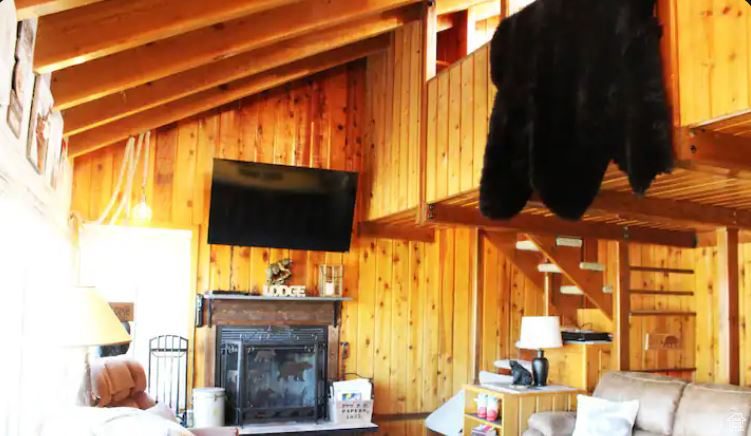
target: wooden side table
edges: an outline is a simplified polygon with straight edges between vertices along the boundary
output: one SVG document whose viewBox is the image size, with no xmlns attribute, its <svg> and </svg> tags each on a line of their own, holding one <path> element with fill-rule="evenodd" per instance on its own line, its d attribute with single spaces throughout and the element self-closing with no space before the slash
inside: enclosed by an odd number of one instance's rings
<svg viewBox="0 0 751 436">
<path fill-rule="evenodd" d="M 472 385 L 465 385 L 464 430 L 463 434 L 469 436 L 473 427 L 483 424 L 494 427 L 498 436 L 520 436 L 528 427 L 527 422 L 529 417 L 536 412 L 551 411 L 576 411 L 576 394 L 586 394 L 585 390 L 564 386 L 548 386 L 541 388 L 532 388 L 525 390 L 516 390 L 507 385 L 495 384 L 486 386 Z M 494 423 L 478 417 L 475 399 L 479 393 L 493 396 L 499 399 L 499 418 Z"/>
</svg>

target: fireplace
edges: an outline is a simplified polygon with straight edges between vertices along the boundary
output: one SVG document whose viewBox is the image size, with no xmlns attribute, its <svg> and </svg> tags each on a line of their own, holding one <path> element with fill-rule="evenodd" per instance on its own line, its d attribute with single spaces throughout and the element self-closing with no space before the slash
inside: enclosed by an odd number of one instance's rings
<svg viewBox="0 0 751 436">
<path fill-rule="evenodd" d="M 224 387 L 227 395 L 226 420 L 228 424 L 240 425 L 257 422 L 293 420 L 316 420 L 324 418 L 326 395 L 328 326 L 218 326 L 216 348 L 216 386 Z"/>
</svg>

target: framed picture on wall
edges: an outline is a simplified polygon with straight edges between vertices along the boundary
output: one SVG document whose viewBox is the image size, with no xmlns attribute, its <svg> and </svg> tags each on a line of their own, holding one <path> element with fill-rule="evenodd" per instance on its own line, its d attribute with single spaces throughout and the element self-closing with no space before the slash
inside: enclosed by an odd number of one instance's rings
<svg viewBox="0 0 751 436">
<path fill-rule="evenodd" d="M 50 88 L 50 75 L 38 75 L 35 82 L 29 127 L 26 154 L 27 158 L 38 173 L 45 174 L 52 132 L 52 128 L 55 118 L 53 115 L 53 100 Z M 62 123 L 58 124 L 62 127 Z"/>
<path fill-rule="evenodd" d="M 25 136 L 23 129 L 26 125 L 25 121 L 34 86 L 34 76 L 32 68 L 33 53 L 35 34 L 35 24 L 29 20 L 18 22 L 15 52 L 15 63 L 12 75 L 12 83 L 8 108 L 7 119 L 8 124 L 14 135 L 19 139 L 23 140 Z"/>
<path fill-rule="evenodd" d="M 12 78 L 15 61 L 16 31 L 16 15 L 13 1 L 0 1 L 0 106 L 8 106 L 10 99 L 10 95 L 12 84 Z"/>
<path fill-rule="evenodd" d="M 56 190 L 65 171 L 65 162 L 67 155 L 67 143 L 63 137 L 63 118 L 61 112 L 54 109 L 51 113 L 49 121 L 49 130 L 48 153 L 46 169 L 46 176 L 52 188 Z"/>
</svg>

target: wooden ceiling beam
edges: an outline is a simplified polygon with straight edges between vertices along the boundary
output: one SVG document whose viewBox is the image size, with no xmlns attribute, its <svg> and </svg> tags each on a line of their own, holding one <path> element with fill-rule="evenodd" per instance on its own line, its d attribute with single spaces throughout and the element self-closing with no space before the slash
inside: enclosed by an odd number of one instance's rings
<svg viewBox="0 0 751 436">
<path fill-rule="evenodd" d="M 308 34 L 332 26 L 414 3 L 418 0 L 307 0 L 291 4 L 150 43 L 58 71 L 52 77 L 52 86 L 56 107 L 63 109 L 146 83 L 247 51 L 304 34 Z"/>
<path fill-rule="evenodd" d="M 412 5 L 380 14 L 337 25 L 309 35 L 303 35 L 284 41 L 247 52 L 114 94 L 63 111 L 65 122 L 65 135 L 74 135 L 116 120 L 219 85 L 277 67 L 296 59 L 304 58 L 390 31 L 408 22 L 419 18 L 420 5 Z"/>
<path fill-rule="evenodd" d="M 504 221 L 492 220 L 482 215 L 477 207 L 469 207 L 453 206 L 438 203 L 427 205 L 425 219 L 427 223 L 451 225 L 461 225 L 474 226 L 490 229 L 499 229 L 503 228 L 538 234 L 576 236 L 610 240 L 635 242 L 691 248 L 695 247 L 697 243 L 696 233 L 691 231 L 681 231 L 658 229 L 635 226 L 626 226 L 599 222 L 567 221 L 560 218 L 526 214 L 520 214 L 510 220 Z"/>
<path fill-rule="evenodd" d="M 588 209 L 591 212 L 609 213 L 616 214 L 624 218 L 651 221 L 676 222 L 689 225 L 730 226 L 751 229 L 751 211 L 746 211 L 723 207 L 701 204 L 684 200 L 677 200 L 648 197 L 638 197 L 630 193 L 607 190 L 601 190 Z M 529 205 L 545 207 L 538 197 L 534 197 Z"/>
<path fill-rule="evenodd" d="M 366 237 L 423 242 L 430 243 L 435 242 L 435 231 L 433 228 L 425 227 L 407 226 L 369 222 L 361 222 L 358 226 L 358 233 L 360 237 Z"/>
<path fill-rule="evenodd" d="M 436 0 L 436 13 L 439 15 L 451 13 L 466 10 L 471 7 L 477 5 L 483 4 L 493 0 Z"/>
<path fill-rule="evenodd" d="M 195 0 L 107 0 L 40 18 L 35 46 L 34 65 L 37 72 L 48 73 L 155 41 L 284 5 L 294 3 L 301 0 L 227 0 L 217 1 Z"/>
<path fill-rule="evenodd" d="M 236 100 L 280 85 L 363 57 L 387 48 L 390 40 L 389 35 L 383 35 L 362 41 L 309 58 L 304 59 L 255 75 L 218 86 L 134 115 L 71 137 L 70 141 L 69 156 L 75 157 L 88 153 L 119 141 L 133 135 L 177 121 Z"/>
<path fill-rule="evenodd" d="M 676 153 L 679 159 L 693 165 L 704 165 L 733 170 L 751 170 L 751 137 L 747 137 L 718 132 L 701 127 L 683 129 L 677 136 L 678 149 Z"/>
<path fill-rule="evenodd" d="M 16 12 L 18 20 L 23 20 L 61 12 L 99 2 L 103 0 L 15 0 Z"/>
</svg>

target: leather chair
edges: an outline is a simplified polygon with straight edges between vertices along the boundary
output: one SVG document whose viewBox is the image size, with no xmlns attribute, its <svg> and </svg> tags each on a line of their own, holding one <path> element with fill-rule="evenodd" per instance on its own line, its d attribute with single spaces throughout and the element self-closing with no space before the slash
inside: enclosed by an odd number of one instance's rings
<svg viewBox="0 0 751 436">
<path fill-rule="evenodd" d="M 95 407 L 129 407 L 146 410 L 156 405 L 155 401 L 146 393 L 147 381 L 143 366 L 135 360 L 122 356 L 100 358 L 93 360 L 90 365 L 91 388 Z M 218 427 L 214 428 L 189 429 L 196 436 L 238 436 L 239 430 L 234 427 Z"/>
</svg>

